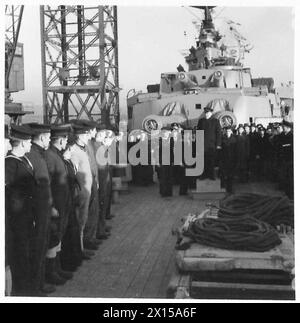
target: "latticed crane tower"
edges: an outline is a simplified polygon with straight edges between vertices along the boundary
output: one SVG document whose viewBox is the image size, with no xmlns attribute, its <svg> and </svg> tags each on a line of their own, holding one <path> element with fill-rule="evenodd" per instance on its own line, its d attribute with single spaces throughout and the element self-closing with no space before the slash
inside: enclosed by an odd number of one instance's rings
<svg viewBox="0 0 300 323">
<path fill-rule="evenodd" d="M 79 5 L 75 6 L 61 6 L 56 7 L 46 6 L 40 6 L 41 28 L 42 64 L 44 123 L 58 123 L 67 122 L 71 119 L 86 119 L 100 121 L 107 124 L 114 123 L 118 124 L 119 118 L 119 90 L 118 57 L 117 10 L 117 6 L 97 6 L 91 7 Z"/>
</svg>

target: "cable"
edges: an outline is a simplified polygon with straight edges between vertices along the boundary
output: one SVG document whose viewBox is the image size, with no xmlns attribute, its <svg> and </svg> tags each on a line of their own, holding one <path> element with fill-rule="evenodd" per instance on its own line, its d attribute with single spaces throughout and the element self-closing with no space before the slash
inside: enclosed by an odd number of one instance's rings
<svg viewBox="0 0 300 323">
<path fill-rule="evenodd" d="M 220 206 L 218 214 L 220 218 L 252 217 L 265 222 L 275 227 L 282 224 L 294 227 L 294 207 L 292 202 L 285 196 L 281 197 L 276 195 L 272 197 L 264 195 L 252 193 L 242 193 L 230 196 L 220 201 Z"/>
<path fill-rule="evenodd" d="M 183 234 L 197 243 L 223 249 L 247 251 L 260 252 L 266 252 L 281 244 L 281 241 L 276 230 L 266 223 L 250 217 L 244 217 L 243 219 L 239 218 L 219 218 L 215 219 L 209 218 L 201 218 L 191 222 L 188 228 Z"/>
</svg>

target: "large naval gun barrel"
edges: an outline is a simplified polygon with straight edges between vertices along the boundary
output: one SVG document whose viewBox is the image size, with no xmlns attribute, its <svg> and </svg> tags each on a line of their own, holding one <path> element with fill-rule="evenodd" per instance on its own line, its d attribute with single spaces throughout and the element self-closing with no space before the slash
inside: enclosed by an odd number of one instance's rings
<svg viewBox="0 0 300 323">
<path fill-rule="evenodd" d="M 198 83 L 196 78 L 195 75 L 189 73 L 183 72 L 179 72 L 177 75 L 177 80 L 182 84 L 185 89 L 194 87 L 198 86 Z"/>
</svg>

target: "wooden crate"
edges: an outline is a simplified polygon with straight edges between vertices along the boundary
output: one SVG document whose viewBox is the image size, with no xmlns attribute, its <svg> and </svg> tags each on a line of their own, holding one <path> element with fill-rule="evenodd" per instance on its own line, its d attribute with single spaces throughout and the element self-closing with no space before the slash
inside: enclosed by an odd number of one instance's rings
<svg viewBox="0 0 300 323">
<path fill-rule="evenodd" d="M 186 250 L 178 250 L 176 256 L 176 261 L 178 268 L 182 271 L 190 272 L 205 271 L 230 271 L 236 269 L 259 270 L 280 270 L 288 272 L 291 272 L 294 267 L 294 246 L 290 238 L 286 236 L 281 236 L 282 244 L 279 246 L 267 252 L 253 252 L 228 250 L 215 248 L 194 243 Z"/>
</svg>

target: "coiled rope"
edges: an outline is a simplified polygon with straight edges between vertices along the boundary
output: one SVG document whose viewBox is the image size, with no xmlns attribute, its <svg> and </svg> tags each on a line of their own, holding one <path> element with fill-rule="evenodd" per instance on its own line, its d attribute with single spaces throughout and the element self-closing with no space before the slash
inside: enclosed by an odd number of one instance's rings
<svg viewBox="0 0 300 323">
<path fill-rule="evenodd" d="M 232 195 L 220 201 L 220 206 L 218 214 L 219 218 L 235 218 L 250 217 L 263 221 L 275 227 L 282 224 L 290 226 L 294 226 L 294 207 L 292 202 L 285 196 L 272 196 L 274 197 L 252 193 L 242 193 L 233 195 Z"/>
<path fill-rule="evenodd" d="M 250 217 L 243 217 L 242 222 L 240 218 L 219 218 L 215 219 L 209 218 L 200 218 L 190 223 L 189 227 L 183 234 L 198 243 L 218 248 L 225 249 L 246 251 L 263 252 L 268 251 L 282 243 L 278 234 L 271 226 L 266 223 Z"/>
</svg>

